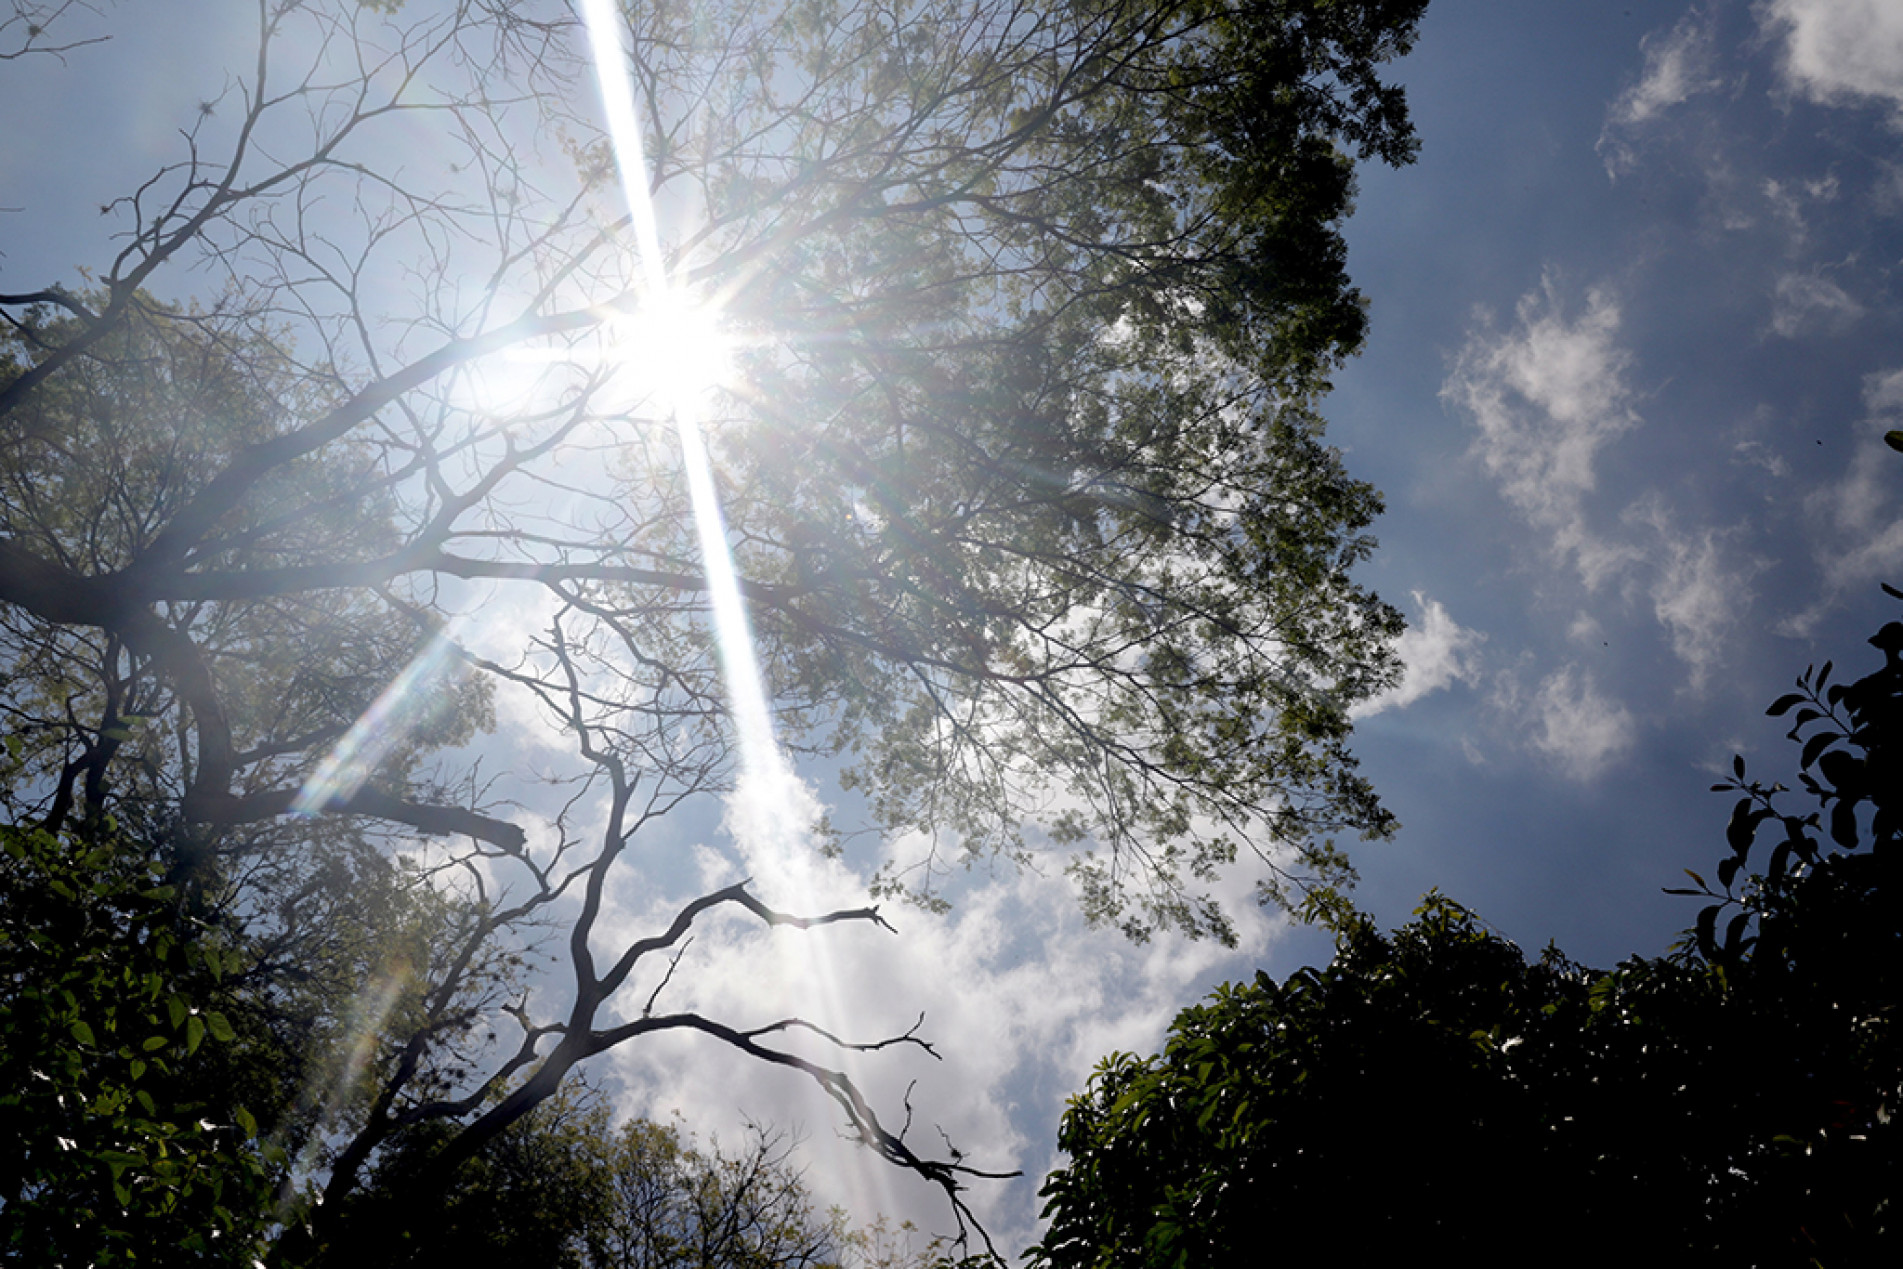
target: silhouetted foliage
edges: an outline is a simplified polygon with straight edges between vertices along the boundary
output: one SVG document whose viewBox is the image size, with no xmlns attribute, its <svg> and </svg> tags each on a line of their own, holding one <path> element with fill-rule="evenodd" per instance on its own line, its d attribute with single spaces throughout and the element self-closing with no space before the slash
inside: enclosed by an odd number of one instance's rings
<svg viewBox="0 0 1903 1269">
<path fill-rule="evenodd" d="M 853 1229 L 842 1212 L 819 1209 L 792 1161 L 793 1141 L 768 1129 L 752 1127 L 738 1151 L 698 1144 L 678 1126 L 637 1119 L 615 1126 L 607 1103 L 594 1092 L 570 1087 L 494 1138 L 458 1172 L 438 1203 L 405 1203 L 403 1172 L 428 1159 L 443 1127 L 410 1135 L 401 1149 L 389 1152 L 336 1229 L 337 1241 L 322 1249 L 326 1262 L 368 1269 L 461 1264 L 510 1269 L 919 1269 L 943 1251 L 937 1240 L 910 1246 L 910 1227 Z"/>
<path fill-rule="evenodd" d="M 1903 1035 L 1896 1016 L 1903 971 L 1903 768 L 1903 624 L 1891 622 L 1873 638 L 1884 665 L 1854 683 L 1832 684 L 1830 663 L 1808 672 L 1769 712 L 1793 716 L 1802 785 L 1816 809 L 1785 811 L 1777 787 L 1746 781 L 1742 759 L 1722 791 L 1739 791 L 1715 888 L 1695 873 L 1693 893 L 1716 898 L 1671 954 L 1588 971 L 1551 949 L 1534 963 L 1456 904 L 1431 894 L 1410 924 L 1384 937 L 1366 919 L 1343 934 L 1328 968 L 1227 986 L 1179 1016 L 1160 1057 L 1111 1056 L 1066 1113 L 1059 1142 L 1070 1158 L 1045 1185 L 1051 1229 L 1033 1258 L 1041 1267 L 1226 1265 L 1270 1250 L 1301 1262 L 1368 1262 L 1467 1253 L 1541 1264 L 1861 1265 L 1895 1263 L 1903 1218 L 1903 1138 L 1895 1119 L 1903 1093 Z"/>
</svg>

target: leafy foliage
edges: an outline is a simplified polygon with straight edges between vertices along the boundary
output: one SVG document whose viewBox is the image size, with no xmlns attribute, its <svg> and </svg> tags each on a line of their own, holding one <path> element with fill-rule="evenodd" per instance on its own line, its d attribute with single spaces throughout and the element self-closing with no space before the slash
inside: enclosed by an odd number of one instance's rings
<svg viewBox="0 0 1903 1269">
<path fill-rule="evenodd" d="M 881 885 L 928 901 L 953 863 L 1061 846 L 1092 915 L 1141 935 L 1162 926 L 1227 936 L 1203 883 L 1245 847 L 1262 857 L 1265 899 L 1353 879 L 1331 837 L 1391 829 L 1347 747 L 1347 708 L 1389 681 L 1399 616 L 1351 580 L 1380 501 L 1322 441 L 1317 400 L 1366 327 L 1340 239 L 1357 158 L 1404 163 L 1415 147 L 1401 94 L 1378 73 L 1410 44 L 1422 3 L 1019 4 L 949 0 L 908 9 L 802 0 L 788 5 L 643 5 L 628 32 L 660 202 L 700 208 L 670 244 L 680 285 L 717 308 L 742 352 L 705 425 L 785 741 L 847 758 L 876 830 L 928 844 Z M 562 19 L 410 6 L 384 16 L 354 3 L 279 10 L 261 30 L 261 75 L 306 26 L 330 48 L 375 47 L 440 93 L 463 172 L 518 175 L 441 191 L 330 163 L 387 122 L 374 70 L 354 96 L 345 66 L 311 70 L 306 93 L 248 97 L 246 131 L 306 107 L 321 139 L 315 158 L 275 163 L 241 142 L 228 172 L 192 158 L 123 202 L 146 229 L 95 288 L 10 296 L 0 412 L 13 421 L 0 500 L 0 596 L 40 677 L 77 641 L 93 674 L 75 731 L 49 699 L 23 699 L 15 718 L 51 762 L 98 782 L 149 755 L 105 743 L 128 713 L 186 753 L 166 790 L 196 823 L 252 823 L 284 812 L 316 761 L 453 611 L 462 581 L 538 590 L 572 625 L 486 667 L 548 694 L 559 723 L 571 669 L 604 736 L 690 794 L 730 779 L 701 578 L 672 426 L 650 390 L 612 386 L 614 320 L 642 300 L 626 242 L 600 228 L 610 153 L 579 101 Z M 413 783 L 404 763 L 327 812 L 519 848 L 520 830 L 477 811 L 468 785 Z M 396 313 L 368 279 L 404 248 L 428 252 L 438 275 L 493 278 L 480 302 L 439 286 Z M 202 252 L 232 281 L 203 311 L 158 305 L 147 281 Z M 513 140 L 523 112 L 570 136 L 578 186 L 530 165 Z M 514 411 L 483 405 L 496 359 L 517 350 L 550 367 Z M 521 77 L 519 104 L 492 90 L 488 74 Z M 289 208 L 357 209 L 367 226 Z M 294 667 L 268 649 L 308 648 Z"/>
<path fill-rule="evenodd" d="M 1542 1263 L 1587 1265 L 1667 1254 L 1674 1264 L 1886 1264 L 1902 1240 L 1903 1140 L 1895 1121 L 1903 1091 L 1903 1049 L 1896 1016 L 1903 956 L 1897 753 L 1903 717 L 1903 624 L 1889 623 L 1870 641 L 1884 653 L 1883 667 L 1851 684 L 1830 685 L 1830 664 L 1807 674 L 1770 712 L 1798 710 L 1791 738 L 1802 742 L 1800 781 L 1820 809 L 1799 816 L 1775 805 L 1778 789 L 1745 782 L 1742 761 L 1724 790 L 1741 790 L 1719 871 L 1718 899 L 1670 956 L 1630 960 L 1608 974 L 1582 969 L 1552 950 L 1534 963 L 1459 906 L 1432 894 L 1409 925 L 1384 937 L 1365 921 L 1343 934 L 1330 967 L 1226 987 L 1180 1015 L 1159 1058 L 1110 1057 L 1066 1113 L 1060 1143 L 1071 1159 L 1046 1182 L 1051 1227 L 1034 1260 L 1047 1266 L 1222 1265 L 1261 1246 L 1313 1260 L 1343 1251 L 1375 1261 L 1435 1249 L 1521 1255 L 1536 1247 Z M 1764 828 L 1779 830 L 1763 873 L 1747 873 L 1751 848 Z"/>
<path fill-rule="evenodd" d="M 27 1265 L 120 1265 L 233 1262 L 262 1245 L 282 1158 L 259 1139 L 255 1116 L 225 1098 L 205 1074 L 217 1051 L 240 1040 L 230 1021 L 231 975 L 240 959 L 215 929 L 179 920 L 179 897 L 144 856 L 110 837 L 87 842 L 42 831 L 0 828 L 0 1136 L 0 1262 Z"/>
<path fill-rule="evenodd" d="M 615 1127 L 609 1109 L 597 1094 L 570 1088 L 500 1134 L 460 1170 L 438 1206 L 404 1205 L 401 1174 L 431 1154 L 426 1130 L 386 1157 L 324 1253 L 327 1263 L 373 1266 L 428 1265 L 455 1259 L 506 1269 L 807 1269 L 919 1269 L 941 1250 L 936 1240 L 921 1249 L 906 1245 L 910 1229 L 852 1229 L 841 1213 L 819 1211 L 790 1160 L 791 1142 L 757 1127 L 738 1152 L 700 1146 L 677 1126 L 635 1118 Z"/>
<path fill-rule="evenodd" d="M 167 816 L 212 769 L 239 797 L 306 780 L 322 755 L 425 643 L 405 608 L 368 589 L 327 588 L 221 605 L 158 603 L 150 617 L 94 628 L 43 611 L 60 596 L 0 606 L 0 651 L 7 689 L 3 706 L 14 734 L 0 794 L 13 813 L 58 827 L 71 815 Z M 273 329 L 223 313 L 180 310 L 140 293 L 123 321 L 97 333 L 81 315 L 110 302 L 108 292 L 60 293 L 68 309 L 37 303 L 18 315 L 0 342 L 0 391 L 17 383 L 53 351 L 90 336 L 85 354 L 19 400 L 0 435 L 0 516 L 10 561 L 28 560 L 107 583 L 139 560 L 169 551 L 164 531 L 220 472 L 281 433 L 286 415 L 334 405 L 337 388 L 300 370 Z M 244 513 L 227 517 L 194 554 L 203 563 L 251 571 L 307 567 L 395 545 L 395 503 L 387 485 L 362 479 L 377 460 L 363 446 L 344 446 L 320 461 L 309 457 L 272 466 Z M 387 793 L 427 798 L 439 793 L 418 771 L 425 753 L 460 744 L 493 721 L 489 680 L 450 674 L 429 680 L 374 775 Z M 187 631 L 195 665 L 181 664 Z M 58 586 L 42 572 L 29 586 Z"/>
</svg>

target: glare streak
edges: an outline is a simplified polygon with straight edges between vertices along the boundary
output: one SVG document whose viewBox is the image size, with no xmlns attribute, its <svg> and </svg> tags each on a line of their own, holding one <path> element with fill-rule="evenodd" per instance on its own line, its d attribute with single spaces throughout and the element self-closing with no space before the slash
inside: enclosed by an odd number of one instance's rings
<svg viewBox="0 0 1903 1269">
<path fill-rule="evenodd" d="M 720 658 L 741 752 L 742 778 L 755 795 L 782 785 L 789 774 L 777 747 L 745 608 L 741 597 L 699 419 L 709 384 L 659 383 L 674 416 L 706 573 Z M 648 183 L 645 153 L 631 85 L 620 64 L 624 61 L 615 7 L 610 0 L 585 0 L 582 6 L 623 195 L 629 211 L 646 288 L 646 305 L 662 317 L 686 307 L 671 291 Z M 761 821 L 791 830 L 784 816 L 765 816 Z"/>
<path fill-rule="evenodd" d="M 582 8 L 623 194 L 633 227 L 645 286 L 643 308 L 666 329 L 649 331 L 659 353 L 680 363 L 666 367 L 645 386 L 659 393 L 674 415 L 706 576 L 721 668 L 740 753 L 739 781 L 728 803 L 727 827 L 757 880 L 810 901 L 818 869 L 812 852 L 799 849 L 816 818 L 817 803 L 778 746 L 700 422 L 715 383 L 703 371 L 700 382 L 684 382 L 706 363 L 690 349 L 669 348 L 696 324 L 684 318 L 700 316 L 689 298 L 671 290 L 648 183 L 646 159 L 613 0 L 583 0 Z M 837 972 L 823 943 L 805 942 L 782 953 L 782 970 L 792 969 L 804 988 L 817 991 L 828 1014 L 843 1018 Z M 882 1169 L 854 1167 L 852 1179 L 870 1211 L 890 1210 L 889 1182 Z M 844 1070 L 856 1065 L 849 1052 L 837 1056 Z"/>
<path fill-rule="evenodd" d="M 425 688 L 443 664 L 453 645 L 446 630 L 438 632 L 431 640 L 382 691 L 306 780 L 291 808 L 294 814 L 312 815 L 354 796 L 395 745 L 409 736 L 417 724 L 426 699 Z"/>
</svg>

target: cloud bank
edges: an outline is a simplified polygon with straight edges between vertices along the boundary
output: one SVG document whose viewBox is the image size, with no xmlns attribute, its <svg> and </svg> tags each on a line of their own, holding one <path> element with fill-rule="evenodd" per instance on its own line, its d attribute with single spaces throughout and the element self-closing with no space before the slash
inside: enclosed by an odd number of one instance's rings
<svg viewBox="0 0 1903 1269">
<path fill-rule="evenodd" d="M 1781 74 L 1788 91 L 1823 105 L 1887 104 L 1899 126 L 1903 126 L 1903 6 L 1892 0 L 1771 0 L 1761 12 L 1765 31 L 1782 40 Z"/>
</svg>

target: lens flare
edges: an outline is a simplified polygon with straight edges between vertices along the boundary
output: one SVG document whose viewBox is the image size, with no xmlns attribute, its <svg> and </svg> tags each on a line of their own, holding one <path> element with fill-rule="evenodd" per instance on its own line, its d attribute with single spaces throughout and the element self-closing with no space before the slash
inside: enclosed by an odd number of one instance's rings
<svg viewBox="0 0 1903 1269">
<path fill-rule="evenodd" d="M 353 797 L 394 746 L 408 737 L 420 721 L 428 702 L 426 689 L 441 670 L 453 646 L 447 629 L 438 632 L 386 687 L 306 780 L 291 808 L 294 814 L 313 815 Z"/>
<path fill-rule="evenodd" d="M 645 284 L 642 319 L 649 323 L 650 349 L 675 358 L 648 386 L 667 395 L 674 413 L 706 575 L 722 670 L 742 761 L 726 822 L 757 881 L 805 903 L 816 890 L 813 852 L 801 849 L 819 810 L 811 791 L 792 769 L 778 745 L 699 422 L 725 354 L 713 314 L 670 286 L 649 187 L 641 132 L 613 0 L 583 0 L 582 8 L 625 202 L 630 216 Z M 803 941 L 798 953 L 810 967 L 806 976 L 830 1017 L 845 1017 L 825 941 Z M 871 1211 L 891 1210 L 888 1177 L 879 1167 L 854 1169 Z M 850 1053 L 840 1055 L 842 1070 L 855 1066 Z"/>
<path fill-rule="evenodd" d="M 713 314 L 674 288 L 668 277 L 646 175 L 646 161 L 634 96 L 625 67 L 616 9 L 610 0 L 586 0 L 582 5 L 618 172 L 636 242 L 646 292 L 636 319 L 634 356 L 642 362 L 664 359 L 655 388 L 668 394 L 676 422 L 699 541 L 702 549 L 723 672 L 742 757 L 742 788 L 753 796 L 785 794 L 793 778 L 778 748 L 713 479 L 711 464 L 699 426 L 707 391 L 727 355 Z M 780 825 L 787 839 L 774 845 L 792 847 L 802 826 L 771 814 L 745 816 L 750 823 Z"/>
</svg>

